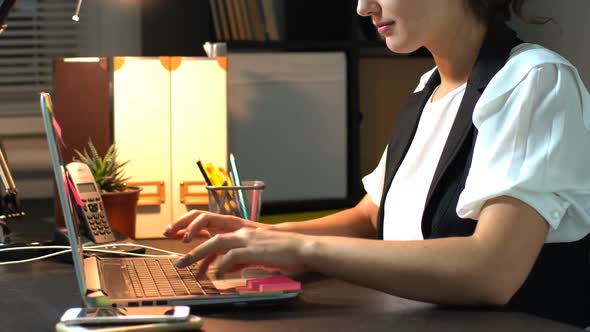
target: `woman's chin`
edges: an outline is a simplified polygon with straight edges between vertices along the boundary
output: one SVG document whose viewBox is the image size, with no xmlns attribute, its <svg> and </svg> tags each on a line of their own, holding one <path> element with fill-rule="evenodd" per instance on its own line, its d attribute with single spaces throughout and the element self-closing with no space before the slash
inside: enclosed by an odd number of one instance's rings
<svg viewBox="0 0 590 332">
<path fill-rule="evenodd" d="M 400 54 L 407 54 L 412 53 L 419 49 L 421 47 L 419 46 L 415 46 L 409 45 L 405 43 L 401 43 L 397 40 L 391 37 L 387 37 L 386 40 L 386 44 L 388 49 L 395 53 Z"/>
</svg>

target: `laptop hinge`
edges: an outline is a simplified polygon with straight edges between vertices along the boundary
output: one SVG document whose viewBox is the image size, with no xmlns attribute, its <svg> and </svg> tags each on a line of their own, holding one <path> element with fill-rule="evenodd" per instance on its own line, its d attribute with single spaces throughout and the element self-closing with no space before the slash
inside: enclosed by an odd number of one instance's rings
<svg viewBox="0 0 590 332">
<path fill-rule="evenodd" d="M 104 292 L 101 286 L 100 276 L 99 271 L 99 259 L 95 256 L 91 256 L 83 260 L 84 264 L 84 275 L 86 283 L 87 294 L 95 292 Z"/>
</svg>

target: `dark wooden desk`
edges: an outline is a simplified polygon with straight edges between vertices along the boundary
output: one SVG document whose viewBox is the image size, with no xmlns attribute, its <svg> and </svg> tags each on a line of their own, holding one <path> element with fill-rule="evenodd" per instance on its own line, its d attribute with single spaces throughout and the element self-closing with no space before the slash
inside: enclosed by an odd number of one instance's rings
<svg viewBox="0 0 590 332">
<path fill-rule="evenodd" d="M 406 300 L 332 279 L 310 276 L 304 283 L 304 292 L 296 301 L 279 306 L 255 308 L 234 308 L 196 311 L 198 315 L 205 317 L 205 331 L 392 331 L 501 331 L 580 331 L 573 327 L 524 314 L 467 310 L 446 309 L 423 303 Z M 72 265 L 56 261 L 43 261 L 28 264 L 0 267 L 0 313 L 3 321 L 0 325 L 0 331 L 51 331 L 59 317 L 67 308 L 81 305 Z"/>
<path fill-rule="evenodd" d="M 195 313 L 205 318 L 204 331 L 284 331 L 456 331 L 555 331 L 564 332 L 581 330 L 574 327 L 528 315 L 518 313 L 449 309 L 403 299 L 336 280 L 323 278 L 316 275 L 308 275 L 304 280 L 304 293 L 296 300 L 286 305 L 256 308 L 234 308 L 196 311 Z M 0 331 L 53 331 L 55 323 L 67 308 L 80 306 L 81 302 L 72 265 L 54 259 L 26 264 L 0 267 L 0 318 Z M 153 240 L 146 243 L 167 249 L 185 250 L 176 243 L 164 240 Z M 51 237 L 46 233 L 51 227 L 38 225 L 33 233 L 39 241 Z M 23 228 L 22 234 L 29 232 Z"/>
</svg>

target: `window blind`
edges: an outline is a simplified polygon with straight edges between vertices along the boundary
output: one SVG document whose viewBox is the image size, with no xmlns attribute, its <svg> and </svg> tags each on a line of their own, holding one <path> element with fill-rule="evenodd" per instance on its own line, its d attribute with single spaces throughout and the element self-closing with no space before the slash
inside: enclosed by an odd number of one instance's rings
<svg viewBox="0 0 590 332">
<path fill-rule="evenodd" d="M 0 117 L 35 115 L 39 114 L 38 97 L 39 91 L 52 91 L 52 64 L 53 58 L 75 56 L 82 52 L 84 44 L 84 26 L 71 20 L 76 7 L 76 0 L 19 0 L 8 19 L 8 28 L 0 37 Z"/>
</svg>

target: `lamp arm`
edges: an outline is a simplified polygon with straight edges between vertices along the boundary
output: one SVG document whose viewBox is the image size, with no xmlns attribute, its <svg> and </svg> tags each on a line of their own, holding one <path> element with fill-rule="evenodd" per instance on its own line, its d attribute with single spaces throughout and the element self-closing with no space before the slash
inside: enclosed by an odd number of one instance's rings
<svg viewBox="0 0 590 332">
<path fill-rule="evenodd" d="M 5 157 L 4 154 L 3 148 L 0 141 L 0 177 L 4 186 L 4 188 L 7 192 L 10 191 L 16 192 L 17 190 Z"/>
<path fill-rule="evenodd" d="M 11 219 L 21 217 L 25 215 L 18 196 L 18 192 L 7 163 L 1 142 L 0 143 L 0 177 L 4 190 L 0 194 L 0 219 Z"/>
</svg>

